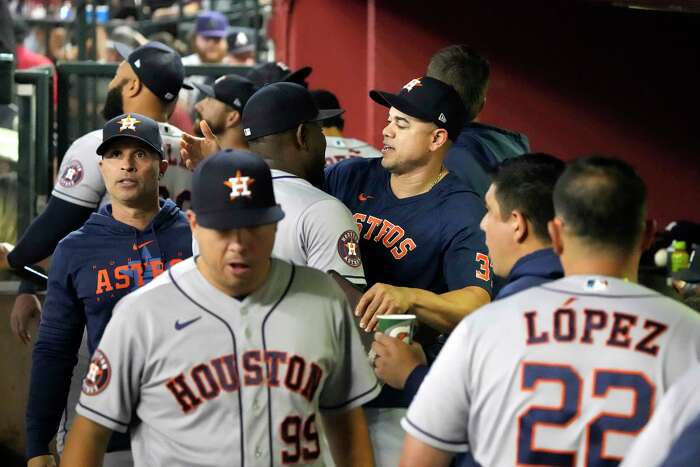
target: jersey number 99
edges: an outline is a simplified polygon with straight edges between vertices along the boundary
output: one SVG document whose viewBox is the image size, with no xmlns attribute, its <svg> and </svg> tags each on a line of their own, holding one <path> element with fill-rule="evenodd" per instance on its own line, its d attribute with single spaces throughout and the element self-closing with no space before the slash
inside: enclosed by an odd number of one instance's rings
<svg viewBox="0 0 700 467">
<path fill-rule="evenodd" d="M 318 458 L 320 454 L 319 438 L 315 423 L 315 414 L 311 414 L 304 422 L 300 416 L 287 416 L 280 426 L 282 440 L 288 445 L 282 452 L 282 462 L 285 464 L 295 464 L 300 462 L 307 463 Z"/>
<path fill-rule="evenodd" d="M 523 362 L 522 391 L 534 391 L 540 382 L 552 382 L 562 384 L 562 400 L 558 407 L 531 406 L 518 417 L 517 462 L 522 465 L 576 466 L 576 451 L 535 449 L 535 429 L 538 424 L 564 429 L 580 415 L 582 378 L 572 366 Z M 642 373 L 608 369 L 593 370 L 593 398 L 605 398 L 611 389 L 632 391 L 634 404 L 633 411 L 624 415 L 607 412 L 602 413 L 592 419 L 586 426 L 585 443 L 585 465 L 590 467 L 617 466 L 622 459 L 603 455 L 605 435 L 608 430 L 621 434 L 636 435 L 646 424 L 651 416 L 655 387 Z"/>
</svg>

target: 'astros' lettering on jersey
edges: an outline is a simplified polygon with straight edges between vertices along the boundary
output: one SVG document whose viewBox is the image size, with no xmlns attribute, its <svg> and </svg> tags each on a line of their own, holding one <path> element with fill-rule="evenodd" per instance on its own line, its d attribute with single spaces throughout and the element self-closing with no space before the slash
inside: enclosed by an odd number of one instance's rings
<svg viewBox="0 0 700 467">
<path fill-rule="evenodd" d="M 159 466 L 220 465 L 266 466 L 288 464 L 323 465 L 317 425 L 320 412 L 355 408 L 375 398 L 380 388 L 365 355 L 345 296 L 333 279 L 320 271 L 274 259 L 265 286 L 240 301 L 219 291 L 204 279 L 192 258 L 179 264 L 119 302 L 91 363 L 77 410 L 81 415 L 120 433 L 132 427 L 132 448 L 135 464 Z"/>
<path fill-rule="evenodd" d="M 491 291 L 490 266 L 483 233 L 478 227 L 484 212 L 483 203 L 477 195 L 467 189 L 450 173 L 427 193 L 399 200 L 393 193 L 389 183 L 390 173 L 382 167 L 380 158 L 354 158 L 326 168 L 325 190 L 342 201 L 352 212 L 359 231 L 361 253 L 368 285 L 380 282 L 394 285 L 419 288 L 441 293 L 469 286 L 477 286 Z"/>
<path fill-rule="evenodd" d="M 98 165 L 100 158 L 95 152 L 102 140 L 102 129 L 85 134 L 77 139 L 68 149 L 62 160 L 57 181 L 52 191 L 52 195 L 67 202 L 90 208 L 95 208 L 109 203 L 109 196 L 106 190 Z M 157 122 L 163 142 L 164 157 L 169 163 L 168 169 L 160 181 L 160 197 L 171 199 L 180 207 L 185 208 L 189 207 L 192 172 L 186 168 L 180 157 L 180 141 L 182 132 L 176 127 L 167 123 Z"/>
<path fill-rule="evenodd" d="M 603 459 L 619 462 L 636 436 L 649 420 L 658 401 L 688 368 L 700 360 L 700 316 L 684 305 L 639 285 L 609 277 L 572 276 L 518 293 L 483 307 L 463 320 L 451 335 L 426 378 L 402 423 L 406 432 L 430 445 L 448 451 L 471 451 L 479 464 L 493 466 L 534 465 L 567 465 L 576 466 L 603 465 Z"/>
</svg>

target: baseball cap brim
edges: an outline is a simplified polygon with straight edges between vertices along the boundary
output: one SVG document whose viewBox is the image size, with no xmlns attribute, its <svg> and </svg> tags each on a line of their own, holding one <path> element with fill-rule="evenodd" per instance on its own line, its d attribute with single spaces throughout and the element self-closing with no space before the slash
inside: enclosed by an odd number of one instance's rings
<svg viewBox="0 0 700 467">
<path fill-rule="evenodd" d="M 197 223 L 203 227 L 218 230 L 227 230 L 231 229 L 252 227 L 269 224 L 277 223 L 286 216 L 280 205 L 279 204 L 269 207 L 253 209 L 247 209 L 239 215 L 232 215 L 231 210 L 227 209 L 208 211 L 195 211 L 197 218 Z"/>
<path fill-rule="evenodd" d="M 408 115 L 428 122 L 432 122 L 432 118 L 426 114 L 401 95 L 389 93 L 384 91 L 371 90 L 369 94 L 370 98 L 377 103 L 386 107 L 393 107 Z"/>
<path fill-rule="evenodd" d="M 228 53 L 234 55 L 253 52 L 255 51 L 255 45 L 253 44 L 249 44 L 251 45 L 247 45 L 229 49 Z"/>
<path fill-rule="evenodd" d="M 223 38 L 227 37 L 228 33 L 228 31 L 224 30 L 219 30 L 215 31 L 206 31 L 198 32 L 195 34 L 208 38 Z"/>
<path fill-rule="evenodd" d="M 312 72 L 313 68 L 308 66 L 299 69 L 295 71 L 289 73 L 283 77 L 281 81 L 287 82 L 291 82 L 299 84 L 303 84 L 305 80 Z"/>
<path fill-rule="evenodd" d="M 335 117 L 344 113 L 346 111 L 343 109 L 323 109 L 319 110 L 317 116 L 309 121 L 321 121 L 329 119 Z"/>
<path fill-rule="evenodd" d="M 140 141 L 160 155 L 161 159 L 164 158 L 163 149 L 156 146 L 144 138 L 140 136 L 132 134 L 116 134 L 103 141 L 97 148 L 96 153 L 101 156 L 106 151 L 108 146 L 116 140 L 121 138 L 125 138 L 132 139 Z"/>
<path fill-rule="evenodd" d="M 117 52 L 124 60 L 128 62 L 128 56 L 132 53 L 134 49 L 123 43 L 119 42 L 114 42 L 113 47 Z M 183 81 L 181 88 L 188 90 L 194 89 L 192 86 Z"/>
<path fill-rule="evenodd" d="M 214 98 L 215 98 L 215 93 L 213 87 L 205 84 L 193 83 L 194 87 L 195 87 L 201 92 L 207 96 Z"/>
</svg>

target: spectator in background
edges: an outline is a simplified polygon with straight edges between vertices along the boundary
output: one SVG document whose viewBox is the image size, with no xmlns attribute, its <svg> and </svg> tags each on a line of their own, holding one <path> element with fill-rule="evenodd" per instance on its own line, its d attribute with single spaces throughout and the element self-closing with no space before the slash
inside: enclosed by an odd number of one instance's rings
<svg viewBox="0 0 700 467">
<path fill-rule="evenodd" d="M 232 74 L 222 76 L 215 81 L 212 86 L 201 84 L 194 84 L 205 97 L 195 105 L 196 118 L 193 127 L 193 132 L 198 136 L 203 136 L 200 126 L 202 120 L 206 121 L 214 135 L 218 138 L 222 148 L 227 148 L 247 150 L 248 145 L 241 126 L 243 108 L 256 89 L 252 81 L 237 75 Z"/>
<path fill-rule="evenodd" d="M 29 30 L 25 21 L 20 18 L 14 18 L 14 24 L 13 24 L 15 43 L 15 51 L 16 69 L 20 70 L 47 65 L 53 66 L 53 62 L 46 56 L 33 52 L 24 45 L 24 41 L 28 34 Z"/>
<path fill-rule="evenodd" d="M 256 63 L 256 33 L 254 29 L 241 27 L 232 27 L 227 37 L 228 50 L 228 54 L 225 60 L 227 64 L 235 66 L 254 66 Z"/>
<path fill-rule="evenodd" d="M 183 57 L 182 62 L 185 66 L 213 64 L 223 64 L 227 53 L 227 43 L 226 39 L 229 28 L 228 19 L 221 13 L 214 11 L 202 11 L 196 16 L 193 47 L 196 53 Z M 189 115 L 193 114 L 194 106 L 198 99 L 195 93 L 182 92 L 180 96 L 180 105 L 186 109 Z M 188 80 L 192 83 L 205 84 L 205 76 L 189 76 Z"/>
<path fill-rule="evenodd" d="M 489 83 L 490 67 L 489 62 L 473 49 L 464 45 L 452 45 L 438 51 L 433 55 L 428 66 L 427 75 L 440 80 L 454 87 L 460 95 L 467 110 L 467 121 L 457 139 L 450 149 L 445 159 L 445 166 L 476 192 L 483 197 L 490 184 L 489 173 L 496 169 L 501 161 L 529 152 L 529 142 L 525 135 L 476 122 L 484 106 Z"/>
<path fill-rule="evenodd" d="M 326 149 L 325 153 L 326 167 L 343 160 L 355 157 L 381 157 L 382 155 L 380 151 L 363 141 L 351 138 L 343 137 L 344 121 L 342 114 L 338 116 L 321 122 L 323 131 L 326 141 Z M 328 90 L 320 89 L 310 92 L 318 109 L 332 109 L 341 108 L 338 100 L 336 96 Z"/>
</svg>

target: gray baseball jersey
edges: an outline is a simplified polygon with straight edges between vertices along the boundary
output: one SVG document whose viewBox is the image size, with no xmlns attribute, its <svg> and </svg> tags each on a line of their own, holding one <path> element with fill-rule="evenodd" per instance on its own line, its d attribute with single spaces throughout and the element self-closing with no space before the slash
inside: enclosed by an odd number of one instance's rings
<svg viewBox="0 0 700 467">
<path fill-rule="evenodd" d="M 96 150 L 102 140 L 102 130 L 95 130 L 80 137 L 69 147 L 64 156 L 59 171 L 59 176 L 51 195 L 68 202 L 90 208 L 94 208 L 109 203 L 109 197 L 99 170 L 98 164 L 100 157 L 96 154 Z M 192 172 L 183 165 L 180 160 L 180 140 L 182 132 L 177 128 L 167 123 L 158 122 L 161 136 L 163 140 L 165 158 L 169 161 L 169 168 L 160 182 L 161 196 L 165 198 L 170 198 L 180 206 L 186 207 L 190 199 L 190 193 Z"/>
<path fill-rule="evenodd" d="M 132 430 L 132 450 L 136 465 L 163 466 L 226 465 L 264 466 L 288 464 L 323 465 L 317 427 L 319 411 L 349 410 L 367 402 L 378 395 L 379 386 L 362 347 L 343 293 L 332 278 L 318 271 L 273 259 L 269 278 L 260 289 L 240 301 L 221 292 L 203 278 L 192 259 L 184 261 L 119 302 L 91 362 L 77 411 L 100 425 L 123 432 L 129 425 Z"/>
<path fill-rule="evenodd" d="M 287 260 L 299 265 L 306 265 L 324 271 L 335 270 L 353 284 L 365 285 L 366 283 L 359 247 L 359 236 L 356 223 L 347 207 L 334 197 L 313 186 L 307 181 L 289 173 L 273 169 L 272 174 L 275 197 L 286 213 L 285 217 L 278 225 L 278 232 L 273 250 L 273 256 Z"/>
<path fill-rule="evenodd" d="M 325 153 L 326 163 L 326 167 L 346 159 L 357 157 L 382 157 L 382 153 L 368 143 L 357 139 L 341 137 L 326 136 L 326 149 Z"/>
<path fill-rule="evenodd" d="M 491 466 L 538 465 L 602 466 L 604 460 L 620 461 L 637 434 L 649 420 L 656 402 L 685 371 L 700 360 L 700 315 L 681 304 L 639 285 L 608 277 L 573 276 L 527 290 L 485 306 L 461 322 L 448 340 L 418 392 L 401 424 L 407 432 L 431 446 L 448 451 L 471 451 L 479 464 Z"/>
<path fill-rule="evenodd" d="M 686 427 L 694 421 L 700 414 L 700 365 L 697 365 L 686 373 L 679 381 L 675 383 L 662 400 L 650 421 L 632 445 L 622 464 L 623 467 L 647 466 L 651 467 L 660 466 L 669 453 L 673 444 Z"/>
</svg>

